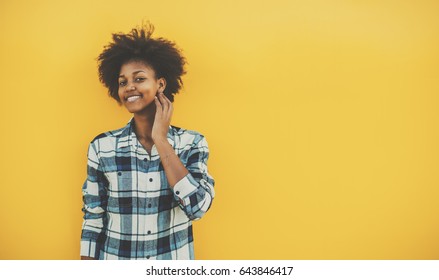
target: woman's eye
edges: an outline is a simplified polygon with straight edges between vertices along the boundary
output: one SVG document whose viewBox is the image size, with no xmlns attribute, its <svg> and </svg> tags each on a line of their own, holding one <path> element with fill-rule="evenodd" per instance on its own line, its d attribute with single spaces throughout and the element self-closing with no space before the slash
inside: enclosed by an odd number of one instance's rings
<svg viewBox="0 0 439 280">
<path fill-rule="evenodd" d="M 142 81 L 146 79 L 142 77 L 141 77 L 139 77 L 134 80 L 136 81 Z"/>
<path fill-rule="evenodd" d="M 120 81 L 119 84 L 119 86 L 125 86 L 126 84 L 126 82 L 124 81 Z"/>
</svg>

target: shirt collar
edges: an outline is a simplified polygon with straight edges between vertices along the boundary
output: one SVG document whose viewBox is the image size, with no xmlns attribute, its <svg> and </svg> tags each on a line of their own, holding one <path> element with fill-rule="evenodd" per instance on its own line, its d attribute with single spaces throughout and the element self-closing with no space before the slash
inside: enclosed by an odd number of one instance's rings
<svg viewBox="0 0 439 280">
<path fill-rule="evenodd" d="M 141 144 L 138 140 L 134 131 L 134 117 L 131 117 L 131 118 L 125 127 L 122 129 L 121 138 L 123 138 L 127 137 L 127 141 L 120 142 L 118 146 L 118 148 L 125 147 L 131 145 L 132 145 L 133 148 L 137 149 L 142 146 L 141 145 Z M 171 146 L 175 149 L 175 143 L 173 131 L 171 124 L 168 129 L 167 138 L 168 141 Z"/>
</svg>

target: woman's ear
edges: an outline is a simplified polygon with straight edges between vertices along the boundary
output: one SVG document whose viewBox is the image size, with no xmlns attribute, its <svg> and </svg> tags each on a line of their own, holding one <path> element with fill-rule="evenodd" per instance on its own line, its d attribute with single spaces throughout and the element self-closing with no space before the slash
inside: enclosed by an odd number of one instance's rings
<svg viewBox="0 0 439 280">
<path fill-rule="evenodd" d="M 164 78 L 160 78 L 159 81 L 159 90 L 160 88 L 162 93 L 166 87 L 166 80 Z"/>
</svg>

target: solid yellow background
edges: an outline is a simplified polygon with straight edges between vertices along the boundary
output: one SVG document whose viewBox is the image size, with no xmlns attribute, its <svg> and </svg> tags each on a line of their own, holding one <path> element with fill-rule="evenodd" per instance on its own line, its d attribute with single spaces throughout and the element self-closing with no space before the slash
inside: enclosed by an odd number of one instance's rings
<svg viewBox="0 0 439 280">
<path fill-rule="evenodd" d="M 194 225 L 196 258 L 201 259 L 439 259 L 438 185 L 439 152 L 438 148 L 439 100 L 439 3 L 435 1 L 262 1 L 4 1 L 0 4 L 1 122 L 0 259 L 78 259 L 82 212 L 81 187 L 86 175 L 86 155 L 88 143 L 99 133 L 124 126 L 131 116 L 125 109 L 107 96 L 106 89 L 98 82 L 96 58 L 115 32 L 126 32 L 148 18 L 156 27 L 155 35 L 175 41 L 189 61 L 184 89 L 176 96 L 173 124 L 202 132 L 207 138 L 211 153 L 209 168 L 216 181 L 216 197 L 209 213 Z"/>
</svg>

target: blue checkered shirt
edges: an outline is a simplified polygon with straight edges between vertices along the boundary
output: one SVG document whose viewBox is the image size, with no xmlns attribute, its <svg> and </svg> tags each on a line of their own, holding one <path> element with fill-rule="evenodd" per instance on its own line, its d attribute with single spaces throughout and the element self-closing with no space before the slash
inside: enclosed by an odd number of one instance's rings
<svg viewBox="0 0 439 280">
<path fill-rule="evenodd" d="M 192 221 L 201 218 L 210 208 L 214 195 L 214 180 L 207 170 L 207 163 L 209 152 L 205 137 L 196 131 L 187 130 L 169 125 L 167 140 L 190 173 L 178 181 L 172 189 L 167 180 L 157 149 L 154 145 L 149 155 L 137 139 L 133 127 L 135 118 L 131 119 L 125 127 L 98 135 L 91 141 L 88 150 L 87 178 L 82 188 L 84 217 L 81 238 L 81 256 L 88 256 L 100 259 L 194 259 Z"/>
</svg>

